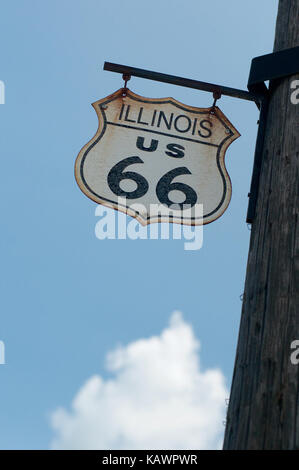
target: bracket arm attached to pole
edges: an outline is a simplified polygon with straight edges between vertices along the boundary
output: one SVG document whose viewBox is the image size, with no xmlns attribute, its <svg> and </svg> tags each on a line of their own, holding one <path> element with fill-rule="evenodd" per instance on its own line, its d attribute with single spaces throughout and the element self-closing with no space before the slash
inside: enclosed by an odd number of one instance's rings
<svg viewBox="0 0 299 470">
<path fill-rule="evenodd" d="M 259 105 L 261 94 L 239 89 L 227 87 L 220 85 L 200 81 L 176 76 L 147 70 L 124 65 L 107 62 L 105 62 L 103 68 L 104 70 L 151 80 L 167 83 L 174 85 L 186 87 L 209 92 L 213 93 L 216 92 L 227 96 L 244 99 L 250 101 L 254 101 Z"/>
</svg>

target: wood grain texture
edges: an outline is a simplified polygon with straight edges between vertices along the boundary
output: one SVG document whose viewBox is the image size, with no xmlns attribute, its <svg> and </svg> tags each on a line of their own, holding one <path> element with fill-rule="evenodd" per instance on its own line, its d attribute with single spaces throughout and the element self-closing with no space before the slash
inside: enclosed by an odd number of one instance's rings
<svg viewBox="0 0 299 470">
<path fill-rule="evenodd" d="M 290 82 L 299 78 L 299 74 L 270 84 L 271 95 L 267 122 L 256 217 L 252 227 L 244 295 L 239 336 L 224 443 L 224 449 L 299 449 L 299 365 L 292 364 L 290 360 L 291 350 L 290 345 L 293 340 L 299 340 L 299 235 L 298 213 L 299 189 L 299 104 L 295 105 L 290 102 Z M 299 46 L 299 0 L 280 0 L 276 28 L 274 51 Z"/>
</svg>

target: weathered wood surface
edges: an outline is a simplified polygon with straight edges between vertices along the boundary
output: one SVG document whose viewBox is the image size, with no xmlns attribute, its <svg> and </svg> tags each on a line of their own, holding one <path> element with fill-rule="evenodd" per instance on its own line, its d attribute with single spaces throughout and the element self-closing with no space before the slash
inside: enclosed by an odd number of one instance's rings
<svg viewBox="0 0 299 470">
<path fill-rule="evenodd" d="M 298 212 L 299 190 L 299 104 L 295 105 L 290 102 L 290 83 L 299 78 L 299 74 L 271 84 L 272 95 L 269 108 L 257 209 L 257 215 L 252 227 L 240 329 L 224 444 L 224 449 L 299 449 L 299 365 L 292 364 L 290 360 L 291 350 L 290 345 L 293 340 L 299 340 L 299 233 Z M 274 51 L 280 50 L 299 45 L 299 0 L 280 0 L 276 28 Z"/>
</svg>

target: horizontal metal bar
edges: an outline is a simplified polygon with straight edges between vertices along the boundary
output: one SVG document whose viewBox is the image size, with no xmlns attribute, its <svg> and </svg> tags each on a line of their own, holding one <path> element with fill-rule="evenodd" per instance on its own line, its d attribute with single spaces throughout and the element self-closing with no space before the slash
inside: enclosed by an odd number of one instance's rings
<svg viewBox="0 0 299 470">
<path fill-rule="evenodd" d="M 151 80 L 163 82 L 185 87 L 196 89 L 209 92 L 221 92 L 221 94 L 232 97 L 253 101 L 259 104 L 261 97 L 261 95 L 244 90 L 227 87 L 220 85 L 194 80 L 147 70 L 142 69 L 108 62 L 104 62 L 104 70 L 134 76 Z"/>
</svg>

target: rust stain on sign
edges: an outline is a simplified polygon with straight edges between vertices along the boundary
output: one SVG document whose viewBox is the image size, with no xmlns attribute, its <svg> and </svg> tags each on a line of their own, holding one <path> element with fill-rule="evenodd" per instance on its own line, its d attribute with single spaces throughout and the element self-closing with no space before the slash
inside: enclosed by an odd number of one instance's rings
<svg viewBox="0 0 299 470">
<path fill-rule="evenodd" d="M 222 215 L 231 200 L 231 182 L 225 166 L 224 160 L 226 149 L 240 135 L 218 107 L 200 108 L 185 105 L 172 98 L 151 99 L 140 96 L 127 89 L 125 95 L 122 88 L 111 95 L 93 103 L 99 119 L 99 125 L 96 135 L 81 150 L 75 163 L 75 174 L 78 185 L 87 196 L 96 202 L 124 212 L 136 218 L 143 225 L 153 222 L 167 221 L 193 225 L 210 223 Z M 202 204 L 203 212 L 200 216 L 196 215 L 195 207 Z"/>
</svg>

